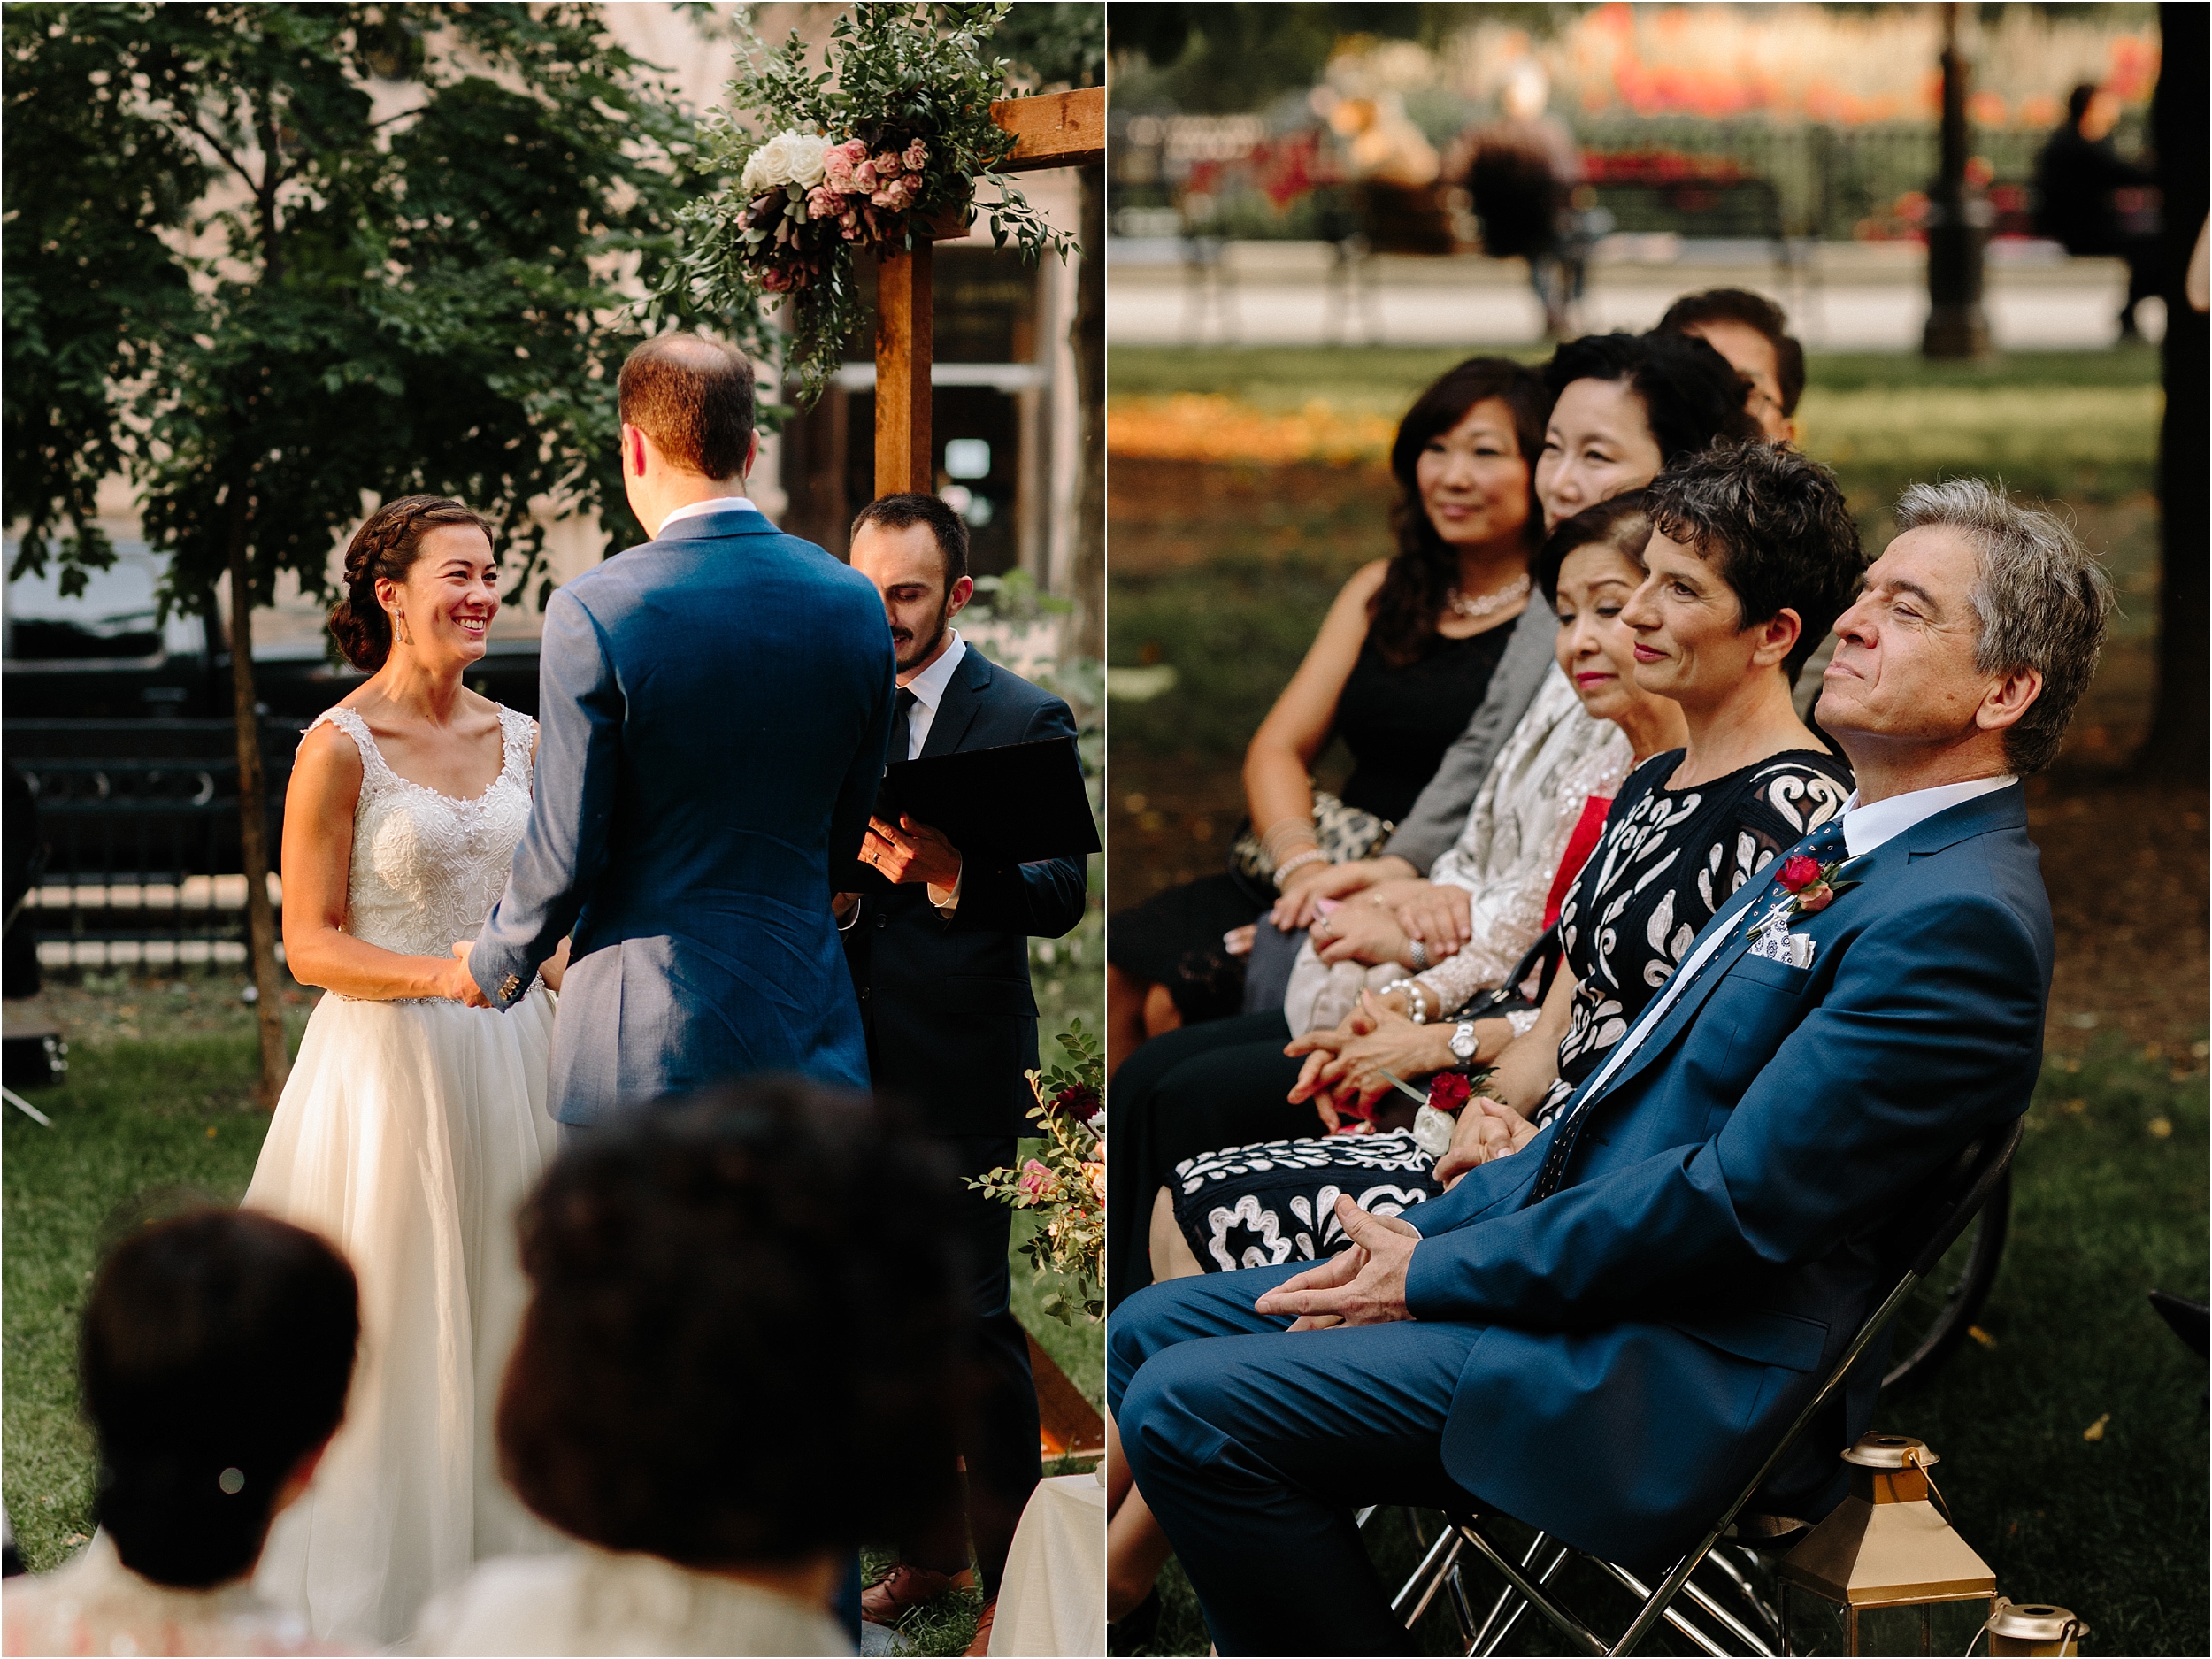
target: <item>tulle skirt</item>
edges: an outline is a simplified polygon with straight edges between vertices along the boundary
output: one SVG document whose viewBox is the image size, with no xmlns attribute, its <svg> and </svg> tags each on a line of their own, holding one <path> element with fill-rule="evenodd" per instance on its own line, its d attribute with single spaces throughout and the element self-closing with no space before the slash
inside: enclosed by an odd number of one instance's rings
<svg viewBox="0 0 2212 1659">
<path fill-rule="evenodd" d="M 373 1002 L 326 995 L 316 1007 L 261 1153 L 244 1204 L 318 1232 L 341 1248 L 358 1275 L 363 1335 L 346 1417 L 307 1494 L 276 1520 L 256 1579 L 264 1596 L 307 1617 L 317 1634 L 393 1641 L 407 1634 L 426 1600 L 463 1579 L 476 1559 L 558 1547 L 560 1537 L 528 1514 L 499 1481 L 494 1423 L 501 1378 L 526 1299 L 515 1228 L 517 1209 L 557 1148 L 546 1101 L 554 1006 L 541 988 L 503 1013 L 449 1003 Z"/>
</svg>

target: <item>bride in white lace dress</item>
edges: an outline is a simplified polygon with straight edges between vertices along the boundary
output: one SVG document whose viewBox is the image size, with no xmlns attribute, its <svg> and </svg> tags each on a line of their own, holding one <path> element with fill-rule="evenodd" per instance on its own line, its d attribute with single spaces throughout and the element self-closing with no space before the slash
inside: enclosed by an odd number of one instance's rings
<svg viewBox="0 0 2212 1659">
<path fill-rule="evenodd" d="M 406 1634 L 422 1601 L 463 1578 L 475 1560 L 558 1543 L 499 1482 L 492 1425 L 502 1371 L 527 1296 L 512 1225 L 517 1207 L 557 1149 L 545 1101 L 554 1008 L 541 987 L 503 1014 L 462 1005 L 467 976 L 451 947 L 473 936 L 502 891 L 529 812 L 536 723 L 463 687 L 497 606 L 495 563 L 483 523 L 457 503 L 413 496 L 381 507 L 355 538 L 345 560 L 349 597 L 331 616 L 342 650 L 373 677 L 305 733 L 288 795 L 282 864 L 287 963 L 301 981 L 323 987 L 244 1202 L 320 1233 L 343 1249 L 359 1277 L 363 1340 L 346 1419 L 308 1493 L 275 1524 L 256 1580 L 263 1594 L 306 1616 L 317 1634 L 390 1642 Z"/>
</svg>

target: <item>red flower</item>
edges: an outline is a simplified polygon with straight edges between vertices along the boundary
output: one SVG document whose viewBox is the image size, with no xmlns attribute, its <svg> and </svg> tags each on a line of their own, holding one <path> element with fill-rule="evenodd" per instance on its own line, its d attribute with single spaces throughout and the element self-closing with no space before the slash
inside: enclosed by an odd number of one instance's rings
<svg viewBox="0 0 2212 1659">
<path fill-rule="evenodd" d="M 1792 855 L 1783 862 L 1778 879 L 1784 889 L 1797 895 L 1821 878 L 1821 867 L 1816 860 L 1809 855 Z"/>
<path fill-rule="evenodd" d="M 1432 1079 L 1430 1086 L 1427 1103 L 1436 1110 L 1449 1113 L 1460 1110 L 1471 1096 L 1471 1084 L 1464 1074 L 1455 1071 L 1446 1071 L 1438 1074 Z"/>
<path fill-rule="evenodd" d="M 1825 882 L 1821 882 L 1799 891 L 1797 897 L 1797 909 L 1801 913 L 1810 914 L 1824 910 L 1832 902 L 1837 895 L 1836 891 Z"/>
<path fill-rule="evenodd" d="M 1052 1097 L 1051 1105 L 1055 1112 L 1087 1122 L 1098 1111 L 1100 1103 L 1097 1091 L 1087 1084 L 1076 1083 L 1062 1088 Z"/>
</svg>

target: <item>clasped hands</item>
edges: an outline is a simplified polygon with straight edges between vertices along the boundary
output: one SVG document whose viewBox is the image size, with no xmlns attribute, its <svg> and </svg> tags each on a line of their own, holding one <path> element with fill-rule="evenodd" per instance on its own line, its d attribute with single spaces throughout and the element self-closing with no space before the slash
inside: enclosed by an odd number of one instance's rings
<svg viewBox="0 0 2212 1659">
<path fill-rule="evenodd" d="M 1455 1064 L 1448 1046 L 1449 1026 L 1416 1025 L 1405 1015 L 1403 994 L 1362 993 L 1359 1005 L 1340 1027 L 1307 1033 L 1287 1044 L 1285 1053 L 1306 1061 L 1287 1098 L 1293 1103 L 1311 1099 L 1327 1133 L 1356 1133 L 1371 1132 L 1360 1119 L 1394 1086 L 1391 1074 L 1404 1079 L 1436 1071 Z M 1537 1130 L 1511 1108 L 1494 1100 L 1477 1095 L 1457 1114 L 1452 1144 L 1437 1165 L 1436 1174 L 1448 1188 L 1468 1171 L 1496 1156 L 1510 1156 L 1535 1134 Z"/>
<path fill-rule="evenodd" d="M 1461 888 L 1395 872 L 1411 869 L 1401 860 L 1389 858 L 1313 867 L 1278 899 L 1270 918 L 1283 932 L 1309 928 L 1317 954 L 1325 964 L 1411 962 L 1411 942 L 1419 941 L 1432 961 L 1455 955 L 1471 937 L 1471 896 Z"/>
<path fill-rule="evenodd" d="M 494 1005 L 477 984 L 467 965 L 473 941 L 456 941 L 450 948 L 455 961 L 442 967 L 434 979 L 433 995 L 457 1001 L 471 1008 L 486 1009 Z M 557 992 L 571 953 L 571 940 L 563 938 L 553 957 L 540 966 L 539 974 L 548 986 Z"/>
<path fill-rule="evenodd" d="M 1373 1214 L 1360 1208 L 1348 1194 L 1338 1198 L 1334 1214 L 1354 1241 L 1354 1247 L 1282 1283 L 1257 1299 L 1254 1308 L 1262 1315 L 1294 1315 L 1291 1332 L 1409 1320 L 1405 1286 L 1410 1257 L 1422 1235 L 1402 1218 Z"/>
</svg>

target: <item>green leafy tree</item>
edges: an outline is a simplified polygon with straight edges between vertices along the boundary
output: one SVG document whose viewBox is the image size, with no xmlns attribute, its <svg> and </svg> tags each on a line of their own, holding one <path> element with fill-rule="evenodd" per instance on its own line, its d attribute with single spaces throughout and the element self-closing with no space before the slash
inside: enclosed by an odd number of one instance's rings
<svg viewBox="0 0 2212 1659">
<path fill-rule="evenodd" d="M 616 455 L 615 369 L 643 328 L 631 303 L 669 251 L 673 217 L 692 194 L 693 127 L 652 72 L 608 35 L 598 8 L 585 5 L 18 4 L 0 14 L 5 62 L 6 513 L 27 526 L 11 576 L 58 561 L 65 588 L 113 557 L 90 520 L 100 479 L 120 472 L 139 488 L 148 543 L 172 555 L 165 602 L 201 610 L 227 577 L 250 930 L 261 1016 L 263 1102 L 273 1106 L 285 1074 L 250 624 L 284 572 L 323 593 L 334 542 L 372 499 L 421 491 L 463 498 L 500 526 L 517 599 L 543 578 L 543 533 L 529 509 L 539 497 L 600 515 L 618 548 L 644 538 L 624 503 Z"/>
</svg>

